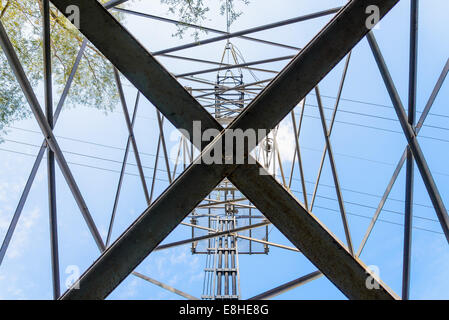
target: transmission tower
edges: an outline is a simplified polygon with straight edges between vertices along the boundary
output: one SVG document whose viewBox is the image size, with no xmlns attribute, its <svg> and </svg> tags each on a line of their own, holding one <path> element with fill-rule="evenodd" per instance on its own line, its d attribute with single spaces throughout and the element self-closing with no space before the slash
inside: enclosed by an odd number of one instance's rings
<svg viewBox="0 0 449 320">
<path fill-rule="evenodd" d="M 0 266 L 4 261 L 9 247 L 40 165 L 47 150 L 51 270 L 53 297 L 67 299 L 104 299 L 130 275 L 146 281 L 188 299 L 198 298 L 135 270 L 152 252 L 187 245 L 187 250 L 205 259 L 202 300 L 242 299 L 239 259 L 242 255 L 268 255 L 270 246 L 293 251 L 307 259 L 315 269 L 250 299 L 269 299 L 325 275 L 346 297 L 353 299 L 396 299 L 400 298 L 385 283 L 370 276 L 374 273 L 361 260 L 361 255 L 375 227 L 381 222 L 403 227 L 402 299 L 409 299 L 412 258 L 412 232 L 417 229 L 438 234 L 449 243 L 449 216 L 423 151 L 417 138 L 430 112 L 449 72 L 449 59 L 444 65 L 418 121 L 416 117 L 418 30 L 418 0 L 412 0 L 410 10 L 410 54 L 408 118 L 385 59 L 372 29 L 366 23 L 366 1 L 353 0 L 340 7 L 331 8 L 231 33 L 230 3 L 226 2 L 227 31 L 205 27 L 218 36 L 157 51 L 150 52 L 110 14 L 107 10 L 197 29 L 202 27 L 119 7 L 127 0 L 111 0 L 103 6 L 97 1 L 72 0 L 82 17 L 81 33 L 84 37 L 55 111 L 52 110 L 51 51 L 51 8 L 48 0 L 43 0 L 45 115 L 18 55 L 23 48 L 16 48 L 0 20 L 0 46 L 41 130 L 43 140 L 28 178 L 0 246 Z M 53 131 L 85 51 L 94 47 L 112 63 L 126 127 L 127 147 L 101 146 L 125 151 L 120 171 L 83 164 L 87 168 L 119 173 L 111 213 L 103 204 L 93 216 L 72 171 L 72 165 L 84 166 L 66 159 L 66 154 L 117 163 L 112 159 L 67 150 L 58 144 L 63 138 Z M 331 139 L 334 123 L 404 135 L 407 144 L 382 195 L 355 187 L 341 187 Z M 98 259 L 80 278 L 78 282 L 62 294 L 56 202 L 55 165 L 59 168 L 98 250 Z M 207 145 L 213 149 L 230 130 L 245 128 L 265 129 L 269 132 L 253 151 L 243 154 L 258 161 L 254 165 L 238 164 L 186 165 L 194 160 L 194 139 L 180 138 L 175 166 L 171 168 L 164 135 L 164 119 L 177 129 L 189 132 L 195 120 L 219 132 L 219 136 Z M 365 37 L 391 102 L 389 106 L 345 98 L 342 94 L 353 48 Z M 140 158 L 134 127 L 140 97 L 145 97 L 156 110 L 159 139 L 153 167 L 149 167 L 146 159 Z M 139 178 L 145 195 L 145 206 L 141 215 L 117 235 L 113 234 L 115 218 L 120 217 L 118 206 L 123 179 L 126 174 Z M 329 19 L 318 34 L 302 47 L 258 38 L 253 33 L 325 17 Z M 310 166 L 303 169 L 300 140 L 303 117 L 319 119 L 319 134 L 324 140 L 324 150 L 318 150 L 317 175 L 313 172 L 313 182 L 304 179 L 304 171 L 311 172 Z M 246 62 L 234 39 L 291 50 L 294 54 Z M 226 40 L 220 62 L 172 53 Z M 282 164 L 278 145 L 279 126 L 285 119 L 293 126 L 293 143 L 289 148 L 295 152 Z M 214 68 L 178 73 L 166 70 L 158 57 L 205 64 L 214 64 Z M 403 132 L 339 119 L 341 113 L 399 122 Z M 395 110 L 396 119 L 339 108 L 340 100 Z M 343 70 L 335 96 L 321 95 L 319 87 L 321 83 L 341 61 Z M 431 203 L 427 206 L 413 202 L 415 162 Z M 422 228 L 414 222 L 413 205 L 429 208 L 436 217 L 415 217 L 437 224 L 441 231 Z M 120 78 L 119 71 L 137 91 L 134 113 L 131 119 Z M 406 192 L 404 200 L 393 199 L 389 194 L 406 163 Z M 338 226 L 342 236 L 337 237 L 317 215 L 322 209 L 339 215 Z M 353 238 L 347 214 L 371 220 L 367 230 L 356 230 L 364 239 Z M 379 8 L 379 21 L 395 7 L 397 0 L 372 0 Z M 162 242 L 180 225 L 188 230 L 182 240 L 169 243 Z M 386 211 L 404 216 L 404 224 L 379 218 L 381 213 Z M 331 119 L 327 120 L 322 98 L 333 98 L 335 102 Z M 401 213 L 384 208 L 388 200 L 403 202 L 406 206 Z M 262 69 L 259 65 L 289 60 L 288 65 L 279 70 Z M 107 236 L 100 232 L 95 219 L 110 217 Z M 334 182 L 328 184 L 335 197 L 317 191 L 326 176 Z M 318 104 L 306 106 L 319 111 L 318 116 L 304 113 L 305 102 L 312 95 Z M 56 12 L 67 13 L 66 0 L 52 0 Z M 362 202 L 362 195 L 381 199 L 376 207 Z M 317 198 L 333 202 L 339 210 L 315 204 Z M 168 188 L 155 187 L 156 181 L 163 181 L 157 172 L 163 170 Z M 292 246 L 274 243 L 277 233 L 286 237 Z M 372 213 L 368 216 L 346 210 L 349 205 Z M 374 291 L 366 285 L 367 274 L 378 288 Z M 139 174 L 126 172 L 126 165 L 135 165 Z M 357 195 L 357 200 L 347 201 L 347 191 Z M 158 158 L 164 158 L 166 169 L 159 169 Z M 135 164 L 127 161 L 129 153 L 134 153 Z M 292 180 L 299 181 L 299 190 L 293 190 Z M 184 171 L 177 165 L 182 152 Z M 364 141 L 372 149 L 376 138 Z M 353 175 L 356 171 L 351 167 L 342 171 Z M 30 142 L 11 142 L 33 147 Z M 357 155 L 357 160 L 382 161 L 362 158 Z M 260 73 L 270 76 L 259 80 Z M 153 175 L 149 178 L 147 169 L 152 169 Z M 330 171 L 324 169 L 328 159 Z M 99 146 L 98 142 L 84 142 Z M 208 78 L 196 76 L 209 74 Z M 426 136 L 436 141 L 442 139 Z M 26 153 L 8 150 L 22 155 Z"/>
<path fill-rule="evenodd" d="M 269 250 L 268 245 L 263 243 L 268 243 L 268 225 L 259 227 L 263 230 L 252 230 L 253 225 L 259 226 L 267 221 L 262 215 L 256 214 L 252 204 L 226 179 L 219 184 L 209 196 L 190 216 L 192 227 L 192 237 L 195 238 L 195 230 L 199 229 L 206 230 L 211 233 L 224 233 L 219 237 L 208 240 L 204 249 L 198 242 L 192 242 L 192 254 L 206 254 L 206 265 L 204 271 L 203 291 L 202 298 L 206 300 L 217 299 L 240 299 L 241 295 L 240 286 L 239 263 L 239 255 L 246 254 L 268 254 Z M 237 116 L 246 106 L 244 82 L 242 70 L 238 68 L 230 68 L 217 73 L 215 89 L 215 103 L 212 111 L 216 120 L 225 127 L 234 120 Z M 228 40 L 222 55 L 221 64 L 230 66 L 239 64 L 238 54 L 234 45 Z M 270 138 L 264 140 L 261 147 L 265 167 L 269 166 L 274 152 Z M 239 233 L 231 231 L 238 228 L 246 229 Z M 239 244 L 245 241 L 245 245 L 239 248 Z M 235 88 L 229 91 L 225 88 Z M 243 233 L 247 233 L 246 237 Z"/>
</svg>

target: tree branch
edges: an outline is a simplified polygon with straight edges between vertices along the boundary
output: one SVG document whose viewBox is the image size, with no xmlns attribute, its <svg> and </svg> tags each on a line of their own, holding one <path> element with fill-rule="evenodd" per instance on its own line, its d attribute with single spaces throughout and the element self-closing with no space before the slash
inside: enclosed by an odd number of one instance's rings
<svg viewBox="0 0 449 320">
<path fill-rule="evenodd" d="M 2 10 L 0 14 L 0 19 L 3 17 L 6 11 L 10 4 L 10 0 L 8 0 L 5 6 Z"/>
</svg>

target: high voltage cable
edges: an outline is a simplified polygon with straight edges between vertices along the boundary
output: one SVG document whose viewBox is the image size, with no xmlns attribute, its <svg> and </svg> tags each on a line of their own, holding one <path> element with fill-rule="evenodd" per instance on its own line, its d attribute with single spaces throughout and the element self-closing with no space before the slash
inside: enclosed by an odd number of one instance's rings
<svg viewBox="0 0 449 320">
<path fill-rule="evenodd" d="M 86 164 L 83 164 L 67 161 L 68 164 L 95 169 L 111 172 L 120 174 L 121 172 L 117 170 L 101 167 L 94 166 Z M 19 151 L 6 149 L 4 148 L 0 148 L 0 151 L 8 152 L 31 157 L 36 157 L 36 154 L 32 154 Z M 141 177 L 137 174 L 127 172 L 123 173 L 130 176 Z M 154 179 L 163 182 L 168 182 L 168 180 L 157 178 Z M 152 179 L 152 177 L 146 176 L 144 177 L 147 179 Z M 134 164 L 126 163 L 132 165 Z M 160 170 L 162 169 L 157 169 Z"/>
<path fill-rule="evenodd" d="M 71 151 L 63 150 L 64 153 L 69 154 L 90 158 L 98 160 L 122 164 L 122 162 L 117 160 L 85 154 Z M 35 155 L 13 150 L 8 149 L 0 148 L 0 150 L 8 152 L 12 152 L 29 156 L 35 156 Z M 21 144 L 33 147 L 40 148 L 40 146 L 28 143 L 13 141 L 15 143 Z M 355 203 L 348 201 L 344 201 L 350 204 L 361 206 L 373 209 L 377 209 L 374 207 Z M 115 173 L 119 173 L 121 172 L 113 169 L 98 167 L 94 168 L 108 170 Z M 414 205 L 432 208 L 431 206 L 423 205 L 425 204 L 414 203 Z M 327 197 L 320 195 L 319 197 L 334 201 L 335 199 Z M 153 170 L 154 167 L 145 166 L 141 166 L 146 169 Z M 385 211 L 400 214 L 400 212 L 385 209 Z M 127 162 L 125 164 L 136 167 L 137 165 L 133 163 Z M 332 186 L 320 183 L 321 187 L 322 186 L 333 188 Z M 159 169 L 156 170 L 161 172 L 166 173 L 166 170 L 157 168 Z M 356 192 L 350 189 L 347 189 L 341 188 L 344 190 Z M 161 181 L 168 182 L 168 180 L 160 179 L 158 180 Z M 297 181 L 301 181 L 294 177 L 292 180 Z M 306 180 L 306 183 L 312 184 L 314 183 Z M 303 192 L 295 190 L 291 189 L 293 191 L 302 193 Z M 367 194 L 369 195 L 378 197 L 377 195 L 371 194 Z M 152 177 L 145 176 L 145 178 L 151 179 Z M 417 216 L 418 218 L 427 219 L 427 218 Z M 72 163 L 76 165 L 82 165 L 77 163 Z M 403 200 L 395 200 L 397 201 L 404 202 Z M 138 176 L 137 174 L 133 174 L 131 175 Z M 430 220 L 438 222 L 437 220 Z M 183 168 L 177 168 L 180 170 Z M 313 194 L 307 194 L 311 196 Z M 182 173 L 181 172 L 176 173 Z"/>
<path fill-rule="evenodd" d="M 444 233 L 428 229 L 415 226 L 411 228 L 427 232 L 443 235 Z M 386 223 L 403 227 L 404 226 L 403 224 L 379 218 L 378 217 L 377 221 Z M 355 216 L 366 219 L 371 220 L 372 220 L 372 217 L 362 215 L 353 213 L 346 210 L 346 214 L 353 216 Z M 340 211 L 338 210 L 317 205 L 314 207 L 335 212 L 336 213 L 340 213 Z"/>
<path fill-rule="evenodd" d="M 80 139 L 72 138 L 69 137 L 56 135 L 58 138 L 76 142 L 88 144 L 96 146 L 118 150 L 123 151 L 125 150 L 125 148 L 109 145 L 92 142 Z M 336 152 L 334 154 L 338 155 L 351 158 L 389 166 L 394 166 L 395 164 L 382 161 L 365 158 L 352 155 L 344 153 Z M 27 129 L 11 126 L 9 128 L 41 135 L 41 132 L 36 130 Z M 322 152 L 322 150 L 304 146 L 301 146 L 301 149 L 304 149 L 318 152 Z M 435 174 L 449 177 L 449 173 L 440 172 L 438 171 L 434 171 Z M 139 152 L 139 154 L 151 157 L 155 157 L 155 155 L 153 154 L 143 152 Z M 304 115 L 304 117 L 310 117 L 316 119 L 321 119 L 318 117 L 308 115 Z M 5 141 L 9 141 L 17 143 L 21 143 L 14 140 L 8 139 L 4 139 Z M 402 134 L 402 132 L 397 131 L 393 131 L 393 132 Z M 160 158 L 164 157 L 161 154 L 159 157 Z M 445 141 L 449 143 L 449 140 L 445 140 Z M 431 139 L 437 139 L 436 137 Z M 134 152 L 132 149 L 130 152 Z M 358 124 L 352 124 L 355 125 L 360 125 Z"/>
<path fill-rule="evenodd" d="M 365 125 L 357 123 L 347 121 L 337 120 L 336 118 L 335 123 L 355 126 L 387 132 L 392 133 L 403 135 L 402 131 L 395 130 L 373 126 Z M 342 109 L 338 109 L 338 113 L 345 113 L 375 118 L 378 119 L 397 122 L 399 120 L 397 119 L 369 114 L 352 111 Z M 340 100 L 346 101 L 373 106 L 381 107 L 390 109 L 394 109 L 392 106 L 384 105 L 375 103 L 365 102 L 358 100 L 343 98 Z M 425 135 L 418 136 L 421 138 L 448 143 L 449 143 L 449 140 Z M 428 124 L 424 124 L 423 127 L 425 127 L 442 130 L 449 131 L 449 129 L 442 127 Z M 429 115 L 447 118 L 449 118 L 448 115 L 437 114 L 433 113 L 429 113 Z M 311 115 L 305 114 L 304 113 L 304 117 L 316 119 L 320 119 L 319 117 Z M 152 120 L 156 120 L 155 118 L 140 116 L 136 116 L 139 118 Z M 320 96 L 332 99 L 336 99 L 335 97 L 324 95 Z M 311 104 L 305 104 L 311 107 L 317 108 L 318 106 Z M 111 112 L 114 113 L 122 114 L 122 112 L 116 111 Z M 334 109 L 327 107 L 323 108 L 330 110 Z M 311 96 L 315 94 L 310 93 Z"/>
<path fill-rule="evenodd" d="M 61 136 L 57 136 L 58 138 L 70 140 L 82 143 L 89 144 L 106 148 L 111 148 L 116 150 L 125 151 L 124 148 L 102 144 L 87 141 L 83 140 L 65 137 Z M 385 165 L 394 166 L 394 164 L 369 159 L 345 154 L 341 153 L 336 153 L 336 154 L 361 160 L 368 161 Z M 381 196 L 373 194 L 350 189 L 346 188 L 341 189 L 347 191 L 371 196 L 381 198 Z M 14 143 L 27 145 L 40 148 L 40 146 L 32 144 L 9 139 L 4 139 L 5 141 L 9 141 Z M 118 160 L 107 159 L 93 156 L 85 155 L 87 154 L 76 153 L 77 154 L 82 156 L 99 158 L 97 159 L 102 160 L 115 162 L 121 164 Z M 19 128 L 14 129 L 22 130 L 33 133 L 40 134 L 40 132 L 32 130 Z M 151 157 L 155 157 L 155 155 L 150 153 L 138 152 L 142 155 L 145 155 Z M 319 152 L 322 151 L 317 149 L 306 147 L 302 147 L 303 149 L 307 149 Z M 434 173 L 440 175 L 449 176 L 449 174 L 435 171 Z M 422 204 L 415 203 L 415 205 L 424 207 L 433 208 L 433 207 Z M 333 188 L 333 186 L 328 185 L 321 183 L 318 185 Z M 405 202 L 399 199 L 389 198 L 389 199 L 394 201 Z M 306 180 L 306 183 L 313 184 L 316 182 L 310 181 Z M 292 180 L 297 181 L 301 181 L 294 177 Z M 153 169 L 152 167 L 143 166 L 146 168 Z M 165 170 L 157 169 L 157 170 L 165 172 Z M 162 154 L 158 158 L 163 158 Z M 131 165 L 136 166 L 135 164 L 129 163 Z M 69 151 L 69 153 L 74 153 L 74 152 Z M 130 152 L 134 152 L 131 149 Z"/>
<path fill-rule="evenodd" d="M 398 119 L 380 116 L 347 110 L 339 108 L 337 113 L 345 113 L 374 118 L 384 120 L 398 122 Z M 403 132 L 394 130 L 370 126 L 344 121 L 335 120 L 335 122 L 345 124 L 363 127 L 371 129 L 374 129 L 392 133 L 403 134 Z M 392 106 L 369 102 L 353 99 L 344 98 L 340 98 L 340 100 L 345 101 L 366 105 L 379 107 L 394 110 Z M 423 124 L 423 127 L 426 127 L 440 130 L 449 131 L 449 128 L 428 124 Z M 429 139 L 439 141 L 445 142 L 449 143 L 449 140 L 428 136 L 420 135 L 421 138 Z M 438 114 L 429 112 L 428 115 L 433 116 L 439 117 L 443 117 L 449 119 L 449 115 Z M 321 97 L 332 99 L 336 100 L 336 97 L 321 94 Z M 306 103 L 306 106 L 317 108 L 319 106 L 310 103 Z M 140 116 L 136 116 L 139 118 L 149 119 L 152 120 L 156 120 L 155 118 Z M 308 115 L 303 116 L 316 119 L 321 119 L 314 116 Z M 110 111 L 113 113 L 122 114 L 122 112 L 118 111 Z M 324 109 L 333 110 L 333 108 L 328 107 L 324 107 Z M 422 112 L 418 111 L 416 112 L 422 115 Z M 315 96 L 313 93 L 309 93 L 310 95 Z M 129 87 L 133 86 L 127 85 Z"/>
<path fill-rule="evenodd" d="M 364 105 L 377 107 L 389 109 L 394 110 L 394 106 L 388 105 L 366 101 L 341 97 L 340 100 L 342 101 L 346 101 L 360 104 Z M 449 119 L 449 115 L 440 114 L 436 113 L 429 112 L 428 114 L 431 116 L 447 118 Z M 328 95 L 321 94 L 321 97 L 335 100 L 337 98 L 336 97 Z M 134 88 L 134 86 L 128 84 L 125 86 L 132 88 Z M 421 114 L 424 112 L 420 111 L 415 111 L 419 114 Z M 315 94 L 313 93 L 309 93 L 310 95 L 315 96 Z M 446 128 L 442 128 L 440 129 L 449 130 Z M 424 126 L 428 126 L 430 125 L 426 125 Z M 262 89 L 264 88 L 259 88 Z M 395 119 L 390 119 L 393 120 Z"/>
<path fill-rule="evenodd" d="M 354 126 L 377 130 L 396 134 L 403 135 L 402 131 L 390 129 L 367 125 L 346 121 L 336 119 L 334 122 L 337 123 Z M 422 135 L 422 134 L 418 136 L 421 138 L 448 143 L 449 143 L 449 140 L 430 136 Z M 397 121 L 397 120 L 379 116 L 364 114 L 359 114 L 369 117 L 377 118 L 387 120 Z M 426 127 L 448 131 L 449 129 L 437 126 L 425 124 L 422 126 Z M 320 117 L 306 114 L 304 114 L 304 117 L 309 118 L 316 119 L 320 120 Z M 136 117 L 149 120 L 154 120 L 156 118 L 140 116 Z M 354 114 L 358 114 L 356 112 L 346 111 Z M 315 105 L 309 105 L 315 107 Z M 325 109 L 330 109 L 329 107 Z M 296 112 L 295 114 L 299 116 Z M 325 119 L 328 121 L 329 119 Z"/>
<path fill-rule="evenodd" d="M 120 173 L 120 171 L 107 168 L 72 162 L 67 163 L 74 165 L 104 171 L 115 173 Z M 1 148 L 0 147 L 0 151 L 10 152 L 13 153 L 33 157 L 37 156 L 36 155 L 18 151 Z M 84 156 L 107 161 L 120 162 L 114 160 L 102 158 L 76 153 L 78 155 Z M 345 203 L 351 204 L 372 209 L 377 209 L 374 207 L 360 204 L 348 201 L 345 201 Z M 429 232 L 439 234 L 443 233 L 432 230 L 418 227 L 413 227 L 416 229 Z M 403 226 L 402 224 L 387 220 L 379 219 L 377 220 L 382 222 L 396 225 Z M 414 215 L 415 218 L 426 220 L 438 223 L 438 221 L 433 219 L 428 218 Z M 348 215 L 351 215 L 369 219 L 373 219 L 370 217 L 358 214 L 347 212 Z M 321 206 L 316 205 L 315 207 L 337 212 L 339 212 L 338 210 Z M 317 195 L 318 198 L 321 198 L 334 201 L 338 201 L 336 199 L 320 195 Z M 383 209 L 383 211 L 401 215 L 404 215 L 401 213 L 393 210 Z M 139 177 L 139 175 L 127 172 L 124 173 L 127 175 L 132 176 Z M 168 180 L 159 178 L 154 179 L 163 182 L 168 182 Z M 152 177 L 145 176 L 146 179 L 152 179 Z M 301 191 L 293 190 L 292 191 L 301 193 Z M 144 168 L 154 169 L 150 167 L 146 167 Z M 160 171 L 165 171 L 161 169 L 157 169 Z M 65 151 L 64 152 L 70 153 L 72 152 Z M 130 163 L 126 164 L 134 165 Z"/>
</svg>

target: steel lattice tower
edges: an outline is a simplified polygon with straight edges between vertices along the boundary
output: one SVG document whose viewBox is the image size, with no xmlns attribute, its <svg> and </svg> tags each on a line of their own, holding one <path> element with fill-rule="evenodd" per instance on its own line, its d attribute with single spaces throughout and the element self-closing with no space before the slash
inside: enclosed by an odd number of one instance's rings
<svg viewBox="0 0 449 320">
<path fill-rule="evenodd" d="M 55 10 L 70 19 L 66 7 L 75 5 L 82 17 L 80 27 L 70 20 L 84 37 L 57 106 L 53 112 L 52 98 L 50 28 L 50 5 L 48 0 L 43 0 L 43 25 L 45 112 L 30 82 L 6 30 L 0 20 L 0 43 L 2 50 L 41 130 L 43 140 L 6 232 L 0 251 L 0 265 L 4 259 L 40 165 L 47 152 L 47 160 L 52 297 L 66 299 L 104 299 L 130 274 L 188 299 L 195 297 L 136 271 L 136 267 L 152 252 L 188 244 L 191 254 L 205 256 L 203 299 L 241 299 L 239 264 L 239 255 L 269 254 L 269 247 L 277 247 L 301 254 L 316 270 L 253 297 L 257 299 L 269 298 L 324 276 L 349 299 L 400 299 L 360 258 L 403 167 L 406 174 L 403 214 L 402 283 L 402 299 L 409 299 L 412 249 L 414 173 L 417 168 L 430 202 L 430 208 L 444 240 L 449 242 L 449 218 L 444 202 L 421 147 L 419 135 L 449 72 L 449 59 L 443 67 L 417 120 L 418 0 L 410 0 L 410 41 L 407 103 L 403 103 L 389 69 L 373 31 L 374 26 L 394 8 L 400 0 L 350 0 L 341 6 L 231 33 L 229 13 L 226 31 L 206 28 L 219 36 L 152 52 L 147 49 L 110 14 L 109 10 L 173 24 L 181 22 L 118 7 L 128 0 L 112 0 L 104 5 L 92 0 L 52 0 Z M 373 210 L 368 228 L 360 233 L 362 239 L 356 248 L 347 217 L 347 205 L 369 206 L 348 201 L 342 192 L 331 138 L 339 107 L 353 49 L 362 39 L 367 39 L 368 48 L 390 100 L 405 143 L 403 152 L 376 207 L 368 207 Z M 106 237 L 101 233 L 66 158 L 67 153 L 59 145 L 60 139 L 53 131 L 79 66 L 89 42 L 112 64 L 126 127 L 127 142 L 118 181 Z M 68 291 L 61 295 L 55 171 L 57 165 L 98 250 L 97 260 Z M 223 141 L 225 134 L 232 129 L 264 129 L 267 133 L 259 136 L 257 148 L 244 154 L 248 158 L 255 158 L 255 164 L 222 163 L 209 165 L 202 163 L 203 153 L 194 158 L 194 148 L 214 147 Z M 132 152 L 146 203 L 142 214 L 116 238 L 112 235 L 128 154 Z M 301 154 L 300 136 L 306 101 L 311 95 L 315 98 L 320 134 L 324 141 L 321 160 L 317 162 L 318 173 L 311 183 L 305 180 Z M 147 183 L 144 162 L 140 157 L 134 127 L 140 97 L 144 97 L 155 107 L 159 134 L 151 183 Z M 250 36 L 258 32 L 323 17 L 330 17 L 322 28 L 303 48 Z M 342 236 L 338 237 L 314 214 L 320 181 L 327 160 L 333 193 Z M 229 39 L 235 38 L 294 51 L 292 55 L 247 62 Z M 294 154 L 290 172 L 281 166 L 277 139 L 278 127 L 286 118 L 293 124 Z M 343 68 L 330 119 L 326 115 L 320 84 L 340 62 Z M 170 122 L 173 128 L 187 133 L 179 141 L 178 158 L 182 152 L 184 168 L 170 166 L 164 132 L 164 120 Z M 178 55 L 172 53 L 224 40 L 227 42 L 220 62 Z M 214 68 L 180 73 L 168 72 L 158 57 L 200 63 L 214 64 Z M 220 133 L 205 145 L 194 144 L 192 123 L 202 122 L 202 132 L 212 128 Z M 121 81 L 122 74 L 137 91 L 134 113 L 130 115 Z M 159 157 L 164 158 L 168 185 L 158 194 L 155 186 Z M 189 227 L 187 239 L 168 243 L 162 243 L 177 226 Z M 269 242 L 268 226 L 276 227 L 292 246 Z M 272 74 L 270 79 L 244 78 L 242 69 Z M 289 60 L 288 64 L 279 70 L 269 70 L 255 67 L 262 64 Z M 217 75 L 213 82 L 196 76 L 207 73 Z M 294 174 L 298 177 L 300 191 L 291 189 Z M 379 14 L 371 26 L 369 7 Z M 209 87 L 188 87 L 183 80 Z M 367 277 L 371 279 L 376 291 L 366 285 Z M 188 28 L 202 29 L 197 25 L 186 24 Z"/>
<path fill-rule="evenodd" d="M 239 238 L 237 233 L 229 233 L 207 241 L 207 247 L 202 250 L 198 248 L 198 242 L 192 242 L 192 254 L 206 254 L 206 264 L 202 298 L 207 300 L 214 299 L 240 299 L 240 279 L 238 258 L 239 254 L 268 254 L 269 250 L 268 244 L 264 244 L 262 248 L 255 249 L 253 239 L 268 243 L 268 226 L 264 226 L 264 232 L 261 239 L 252 238 L 254 232 L 251 228 L 254 224 L 269 223 L 262 215 L 255 215 L 250 202 L 243 196 L 239 192 L 228 179 L 224 179 L 215 189 L 204 203 L 191 214 L 192 234 L 192 239 L 195 239 L 195 229 L 200 228 L 215 233 L 225 233 L 242 227 L 248 230 L 249 239 L 248 248 L 242 252 L 239 252 L 238 243 Z M 221 58 L 220 65 L 229 66 L 229 69 L 218 71 L 215 89 L 215 103 L 213 111 L 213 115 L 218 122 L 225 127 L 234 120 L 246 106 L 244 83 L 242 70 L 233 68 L 243 62 L 239 61 L 235 46 L 228 40 Z M 271 138 L 267 138 L 261 144 L 262 162 L 267 169 L 270 165 L 275 151 L 272 146 Z M 229 91 L 223 92 L 223 88 L 243 88 Z M 202 213 L 203 209 L 207 209 L 207 213 Z M 228 32 L 230 23 L 228 19 Z"/>
</svg>

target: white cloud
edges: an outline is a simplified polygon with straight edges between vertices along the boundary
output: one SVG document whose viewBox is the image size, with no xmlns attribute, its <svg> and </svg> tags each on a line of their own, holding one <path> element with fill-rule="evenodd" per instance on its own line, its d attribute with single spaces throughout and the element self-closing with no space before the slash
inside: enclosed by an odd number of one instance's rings
<svg viewBox="0 0 449 320">
<path fill-rule="evenodd" d="M 23 253 L 24 248 L 26 248 L 30 241 L 30 233 L 32 228 L 36 223 L 40 216 L 40 209 L 37 207 L 31 210 L 24 210 L 20 219 L 18 223 L 6 255 L 6 257 L 12 259 L 20 257 Z M 3 210 L 0 209 L 0 229 L 4 235 L 11 221 L 3 214 Z"/>
<path fill-rule="evenodd" d="M 280 125 L 276 136 L 277 138 L 277 143 L 280 155 L 282 162 L 291 162 L 293 158 L 295 151 L 296 146 L 295 144 L 295 140 L 293 126 L 291 122 L 283 121 Z"/>
<path fill-rule="evenodd" d="M 173 264 L 183 264 L 187 262 L 188 260 L 188 259 L 187 255 L 185 251 L 183 251 L 178 254 L 175 252 L 170 255 L 170 262 Z"/>
<path fill-rule="evenodd" d="M 8 202 L 11 198 L 12 193 L 13 194 L 17 194 L 22 191 L 22 190 L 24 183 L 20 182 L 11 183 L 6 181 L 2 181 L 1 183 L 0 181 L 0 203 L 4 203 Z"/>
<path fill-rule="evenodd" d="M 130 299 L 134 298 L 137 294 L 138 292 L 137 288 L 139 284 L 139 282 L 137 278 L 133 278 L 129 284 L 127 284 L 126 288 L 122 294 L 121 297 L 121 299 Z"/>
<path fill-rule="evenodd" d="M 27 299 L 27 297 L 24 290 L 20 288 L 18 284 L 19 280 L 20 279 L 16 276 L 9 276 L 7 277 L 3 275 L 1 276 L 0 277 L 0 288 L 2 289 L 0 293 L 0 300 L 13 299 Z"/>
</svg>

